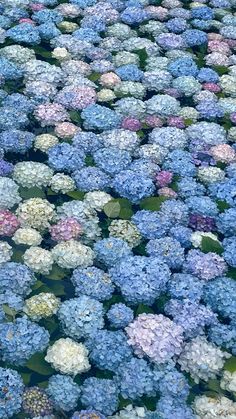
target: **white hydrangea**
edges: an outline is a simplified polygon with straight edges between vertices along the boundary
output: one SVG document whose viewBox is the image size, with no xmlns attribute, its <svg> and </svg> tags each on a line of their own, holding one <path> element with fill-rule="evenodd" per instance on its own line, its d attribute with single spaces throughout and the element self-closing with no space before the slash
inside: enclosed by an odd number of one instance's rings
<svg viewBox="0 0 236 419">
<path fill-rule="evenodd" d="M 67 60 L 71 58 L 71 56 L 67 49 L 63 47 L 56 47 L 52 52 L 52 57 L 60 61 L 62 61 Z"/>
<path fill-rule="evenodd" d="M 229 95 L 232 97 L 236 97 L 236 75 L 233 75 L 225 74 L 220 77 L 220 85 L 224 93 Z"/>
<path fill-rule="evenodd" d="M 51 271 L 53 263 L 53 258 L 51 252 L 40 247 L 34 246 L 33 246 L 26 250 L 23 256 L 24 263 L 31 269 L 36 273 L 40 273 L 46 275 Z"/>
<path fill-rule="evenodd" d="M 188 372 L 196 383 L 198 383 L 200 379 L 207 381 L 210 379 L 215 379 L 217 375 L 224 366 L 225 359 L 232 357 L 229 353 L 223 351 L 214 344 L 208 342 L 205 336 L 199 336 L 186 343 L 180 356 L 177 362 L 180 364 L 181 370 Z"/>
<path fill-rule="evenodd" d="M 220 243 L 216 235 L 212 233 L 208 232 L 197 231 L 192 233 L 190 238 L 192 245 L 196 248 L 201 247 L 202 243 L 202 239 L 205 238 L 209 238 L 219 243 L 220 245 Z"/>
<path fill-rule="evenodd" d="M 105 147 L 117 147 L 122 150 L 126 150 L 132 153 L 136 149 L 138 148 L 141 140 L 138 136 L 136 132 L 128 131 L 130 130 L 120 129 L 113 129 L 113 130 L 102 133 L 101 136 L 104 146 Z"/>
<path fill-rule="evenodd" d="M 236 396 L 236 371 L 232 372 L 232 373 L 228 371 L 224 371 L 220 384 L 221 388 L 230 392 L 234 393 L 234 396 Z"/>
<path fill-rule="evenodd" d="M 236 127 L 231 127 L 228 131 L 228 137 L 229 141 L 236 142 Z"/>
<path fill-rule="evenodd" d="M 19 228 L 15 233 L 12 238 L 14 242 L 18 245 L 23 244 L 23 245 L 34 246 L 39 246 L 42 241 L 42 237 L 39 232 L 35 229 L 30 227 L 26 227 L 24 228 Z"/>
<path fill-rule="evenodd" d="M 173 87 L 177 89 L 186 96 L 188 97 L 200 91 L 201 91 L 202 86 L 201 85 L 193 76 L 181 76 L 174 79 L 173 83 Z"/>
<path fill-rule="evenodd" d="M 21 201 L 21 198 L 18 191 L 19 187 L 18 186 L 13 180 L 6 177 L 0 177 L 0 208 L 3 209 L 10 209 Z"/>
<path fill-rule="evenodd" d="M 0 50 L 0 55 L 8 59 L 12 62 L 20 66 L 24 66 L 28 61 L 34 60 L 36 59 L 35 55 L 35 51 L 32 49 L 24 47 L 20 45 L 9 45 L 11 46 L 6 46 Z"/>
<path fill-rule="evenodd" d="M 55 342 L 52 346 L 48 348 L 46 357 L 45 358 L 46 361 L 52 364 L 53 368 L 58 371 L 64 374 L 69 374 L 74 376 L 80 373 L 88 371 L 91 367 L 89 363 L 88 356 L 88 351 L 84 344 L 76 342 L 69 338 L 61 338 Z"/>
<path fill-rule="evenodd" d="M 205 395 L 196 397 L 193 404 L 193 408 L 196 414 L 197 419 L 236 419 L 236 403 L 229 399 L 223 396 L 219 396 L 218 398 L 209 397 Z"/>
<path fill-rule="evenodd" d="M 62 193 L 64 194 L 75 190 L 76 188 L 74 180 L 68 175 L 66 175 L 62 173 L 57 173 L 52 177 L 50 182 L 50 186 L 53 191 L 57 193 Z"/>
<path fill-rule="evenodd" d="M 113 199 L 111 195 L 105 192 L 101 191 L 93 191 L 85 194 L 84 198 L 84 202 L 91 208 L 96 210 L 97 211 L 102 211 L 105 205 L 106 204 L 111 200 Z"/>
<path fill-rule="evenodd" d="M 37 150 L 39 150 L 46 153 L 48 150 L 50 148 L 57 144 L 58 144 L 59 141 L 57 137 L 53 135 L 49 134 L 42 134 L 35 137 L 34 148 Z"/>
<path fill-rule="evenodd" d="M 103 88 L 105 89 L 101 89 L 97 94 L 97 100 L 100 102 L 107 102 L 115 99 L 116 97 L 116 96 L 113 91 L 114 90 Z"/>
<path fill-rule="evenodd" d="M 12 247 L 7 243 L 8 242 L 0 241 L 0 264 L 10 261 L 13 254 Z"/>
<path fill-rule="evenodd" d="M 141 99 L 145 96 L 146 92 L 146 88 L 142 83 L 129 81 L 122 81 L 121 83 L 117 84 L 114 88 L 114 92 L 117 97 L 121 97 L 126 96 L 128 95 L 136 98 Z"/>
<path fill-rule="evenodd" d="M 144 145 L 140 146 L 136 153 L 138 157 L 146 159 L 150 159 L 154 162 L 158 164 L 161 164 L 167 155 L 168 153 L 168 149 L 163 147 L 158 144 L 142 144 Z"/>
<path fill-rule="evenodd" d="M 139 58 L 137 54 L 126 51 L 122 51 L 113 56 L 112 60 L 115 67 L 119 67 L 125 65 L 131 64 L 135 64 L 139 65 Z"/>
<path fill-rule="evenodd" d="M 225 177 L 225 172 L 221 169 L 217 167 L 210 166 L 208 167 L 200 167 L 198 170 L 198 177 L 202 183 L 206 184 L 210 184 L 215 182 L 219 182 L 223 180 Z"/>
<path fill-rule="evenodd" d="M 53 170 L 46 165 L 45 164 L 32 161 L 27 161 L 23 162 L 20 162 L 15 165 L 13 173 L 13 178 L 16 182 L 22 186 L 27 188 L 36 187 L 40 188 L 42 187 L 46 187 L 49 183 L 53 175 Z"/>
<path fill-rule="evenodd" d="M 145 410 L 147 410 L 143 407 L 134 407 L 130 404 L 116 414 L 112 416 L 108 416 L 108 419 L 113 419 L 111 418 L 118 419 L 141 419 L 146 418 L 146 414 Z"/>
<path fill-rule="evenodd" d="M 54 260 L 60 267 L 68 269 L 74 269 L 78 267 L 87 267 L 93 265 L 94 254 L 93 250 L 89 247 L 82 244 L 72 239 L 65 242 L 58 243 L 51 251 Z"/>
<path fill-rule="evenodd" d="M 120 220 L 113 220 L 110 225 L 108 229 L 109 229 L 110 236 L 123 239 L 123 240 L 128 241 L 127 242 L 131 248 L 139 245 L 141 241 L 142 237 L 136 226 L 131 222 L 132 221 L 119 219 Z"/>
<path fill-rule="evenodd" d="M 43 318 L 49 317 L 57 313 L 60 303 L 60 299 L 56 297 L 53 293 L 47 293 L 43 292 L 41 293 L 33 296 L 25 301 L 25 305 L 23 309 L 23 311 L 27 314 L 29 318 L 35 321 L 38 321 Z"/>
<path fill-rule="evenodd" d="M 39 198 L 30 198 L 19 205 L 18 210 L 17 208 L 16 214 L 18 217 L 22 227 L 32 227 L 39 230 L 44 230 L 48 228 L 55 215 L 54 208 L 56 207 L 45 199 Z"/>
</svg>

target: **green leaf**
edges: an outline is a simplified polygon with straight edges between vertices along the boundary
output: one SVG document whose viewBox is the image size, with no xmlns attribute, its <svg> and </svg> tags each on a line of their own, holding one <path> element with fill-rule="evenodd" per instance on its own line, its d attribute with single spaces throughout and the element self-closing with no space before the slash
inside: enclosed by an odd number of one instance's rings
<svg viewBox="0 0 236 419">
<path fill-rule="evenodd" d="M 53 280 L 59 280 L 64 279 L 67 275 L 67 273 L 61 268 L 56 265 L 53 265 L 53 267 L 50 273 L 51 274 L 45 275 L 45 278 Z"/>
<path fill-rule="evenodd" d="M 213 68 L 219 75 L 223 75 L 228 73 L 229 71 L 228 67 L 217 65 L 215 66 L 213 66 Z"/>
<path fill-rule="evenodd" d="M 31 287 L 33 291 L 37 290 L 38 289 L 42 286 L 43 286 L 43 282 L 42 282 L 39 280 L 37 280 L 35 284 Z"/>
<path fill-rule="evenodd" d="M 224 250 L 220 243 L 216 240 L 213 239 L 209 237 L 203 237 L 201 243 L 201 250 L 205 253 L 211 252 L 219 254 L 219 255 L 223 253 Z"/>
<path fill-rule="evenodd" d="M 69 112 L 70 118 L 72 121 L 73 122 L 79 124 L 81 124 L 82 120 L 79 112 L 75 111 L 71 111 Z"/>
<path fill-rule="evenodd" d="M 81 191 L 77 191 L 79 190 L 76 191 L 68 192 L 66 195 L 76 200 L 83 200 L 85 193 Z"/>
<path fill-rule="evenodd" d="M 13 262 L 22 263 L 22 257 L 24 253 L 23 251 L 19 250 L 13 249 L 13 255 L 11 261 Z"/>
<path fill-rule="evenodd" d="M 232 278 L 232 279 L 236 279 L 236 268 L 229 267 L 228 270 L 228 271 L 226 276 Z"/>
<path fill-rule="evenodd" d="M 141 209 L 149 210 L 154 211 L 159 211 L 162 203 L 168 198 L 161 196 L 157 197 L 151 197 L 143 199 L 139 204 Z"/>
<path fill-rule="evenodd" d="M 98 80 L 100 78 L 101 74 L 99 73 L 93 72 L 92 74 L 88 76 L 88 78 L 89 80 L 94 82 Z"/>
<path fill-rule="evenodd" d="M 44 360 L 45 355 L 41 353 L 36 353 L 29 359 L 26 365 L 27 368 L 41 375 L 46 375 L 44 376 L 52 375 L 54 371 L 48 363 Z"/>
<path fill-rule="evenodd" d="M 219 393 L 220 393 L 221 389 L 220 387 L 220 383 L 219 381 L 215 379 L 216 380 L 211 379 L 213 380 L 209 380 L 207 384 L 207 386 L 208 390 L 213 391 Z"/>
<path fill-rule="evenodd" d="M 60 297 L 60 296 L 64 296 L 66 294 L 65 291 L 64 285 L 60 283 L 56 282 L 55 285 L 50 285 L 50 289 L 52 293 L 53 292 L 55 296 Z"/>
<path fill-rule="evenodd" d="M 220 212 L 224 212 L 225 210 L 230 208 L 230 206 L 226 201 L 222 200 L 216 200 L 216 203 L 218 208 Z"/>
<path fill-rule="evenodd" d="M 7 304 L 3 304 L 2 306 L 3 310 L 5 313 L 5 314 L 14 318 L 17 313 L 18 312 L 8 306 Z"/>
<path fill-rule="evenodd" d="M 140 62 L 140 67 L 141 69 L 145 69 L 146 63 L 146 59 L 147 61 L 148 55 L 146 49 L 147 48 L 141 48 L 143 49 L 134 50 L 133 52 L 137 54 L 139 56 Z"/>
<path fill-rule="evenodd" d="M 235 372 L 236 370 L 236 356 L 233 356 L 227 360 L 224 365 L 224 369 L 227 371 L 231 372 Z"/>
<path fill-rule="evenodd" d="M 25 199 L 36 198 L 45 198 L 45 194 L 42 189 L 41 189 L 37 187 L 27 188 L 20 187 L 19 190 L 20 196 Z"/>
<path fill-rule="evenodd" d="M 195 122 L 191 119 L 185 119 L 184 122 L 186 127 L 187 127 L 193 124 Z"/>
<path fill-rule="evenodd" d="M 31 378 L 31 374 L 29 373 L 20 373 L 21 376 L 25 385 L 28 385 L 30 382 Z"/>
<path fill-rule="evenodd" d="M 103 209 L 106 215 L 110 218 L 117 218 L 119 216 L 121 208 L 120 203 L 116 200 L 112 200 L 105 204 Z"/>
<path fill-rule="evenodd" d="M 36 46 L 32 49 L 34 49 L 35 53 L 45 58 L 52 58 L 52 56 L 50 51 L 48 51 L 40 46 Z"/>
<path fill-rule="evenodd" d="M 153 309 L 148 306 L 144 304 L 139 304 L 136 311 L 136 316 L 140 315 L 138 314 L 147 313 L 152 313 L 152 314 L 154 313 Z"/>
</svg>

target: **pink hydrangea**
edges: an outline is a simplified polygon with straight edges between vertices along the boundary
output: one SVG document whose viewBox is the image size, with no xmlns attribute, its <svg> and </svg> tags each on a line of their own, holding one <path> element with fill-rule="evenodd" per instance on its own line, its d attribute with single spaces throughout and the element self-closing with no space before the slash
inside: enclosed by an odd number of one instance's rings
<svg viewBox="0 0 236 419">
<path fill-rule="evenodd" d="M 67 218 L 60 221 L 56 224 L 50 227 L 50 231 L 52 239 L 56 241 L 65 241 L 73 239 L 77 239 L 82 233 L 82 229 L 81 225 L 75 218 L 71 217 Z"/>
<path fill-rule="evenodd" d="M 162 21 L 166 20 L 168 16 L 169 11 L 166 8 L 159 6 L 150 5 L 145 8 L 145 10 L 148 14 L 151 19 L 156 19 Z"/>
<path fill-rule="evenodd" d="M 212 40 L 208 42 L 208 52 L 218 52 L 222 54 L 229 55 L 230 55 L 231 52 L 229 46 L 226 42 L 224 42 L 217 40 Z"/>
<path fill-rule="evenodd" d="M 67 108 L 67 109 L 76 110 L 81 110 L 96 102 L 97 98 L 96 92 L 93 87 L 87 86 L 78 86 L 74 87 L 70 86 L 66 87 L 60 91 L 56 97 L 56 101 Z"/>
<path fill-rule="evenodd" d="M 43 127 L 45 126 L 56 125 L 56 124 L 64 121 L 69 120 L 69 116 L 67 112 L 63 106 L 57 103 L 46 103 L 40 105 L 35 108 L 34 114 L 35 118 L 40 122 Z"/>
<path fill-rule="evenodd" d="M 122 128 L 132 131 L 136 132 L 142 128 L 142 125 L 140 121 L 135 118 L 130 117 L 126 117 L 122 122 Z"/>
<path fill-rule="evenodd" d="M 146 125 L 147 125 L 152 128 L 158 127 L 162 127 L 163 125 L 163 121 L 158 117 L 154 115 L 150 115 L 146 117 L 145 120 Z"/>
<path fill-rule="evenodd" d="M 45 7 L 43 4 L 33 3 L 28 7 L 30 7 L 32 11 L 36 12 L 44 9 Z"/>
<path fill-rule="evenodd" d="M 19 23 L 28 23 L 34 25 L 35 25 L 35 23 L 32 19 L 28 18 L 21 18 L 19 21 Z"/>
<path fill-rule="evenodd" d="M 172 189 L 167 187 L 163 187 L 158 190 L 158 194 L 162 196 L 164 196 L 168 198 L 176 198 L 178 196 L 176 192 Z"/>
<path fill-rule="evenodd" d="M 217 84 L 216 83 L 212 83 L 208 82 L 210 83 L 203 83 L 202 86 L 204 90 L 207 90 L 214 93 L 219 93 L 221 91 L 221 87 Z"/>
<path fill-rule="evenodd" d="M 161 171 L 157 173 L 156 178 L 156 182 L 158 186 L 162 188 L 167 186 L 170 182 L 171 183 L 173 177 L 173 173 L 168 171 Z"/>
<path fill-rule="evenodd" d="M 7 236 L 11 237 L 19 227 L 20 225 L 20 223 L 16 216 L 11 212 L 8 210 L 0 210 L 0 236 Z"/>
<path fill-rule="evenodd" d="M 236 160 L 236 154 L 234 150 L 230 145 L 226 144 L 220 144 L 210 148 L 210 153 L 212 156 L 216 161 L 220 161 L 226 163 L 230 163 Z"/>
<path fill-rule="evenodd" d="M 234 112 L 230 114 L 230 118 L 231 122 L 234 122 L 232 123 L 236 124 L 236 112 Z"/>
<path fill-rule="evenodd" d="M 167 123 L 170 126 L 180 128 L 185 128 L 185 126 L 184 119 L 182 117 L 172 116 L 168 118 Z"/>
<path fill-rule="evenodd" d="M 121 82 L 121 80 L 119 76 L 112 72 L 107 72 L 109 73 L 104 73 L 100 78 L 100 84 L 103 86 L 110 88 L 114 87 Z"/>
<path fill-rule="evenodd" d="M 81 131 L 81 129 L 72 123 L 68 122 L 63 122 L 61 123 L 56 125 L 55 129 L 54 131 L 57 136 L 64 139 L 72 138 L 78 131 Z"/>
</svg>

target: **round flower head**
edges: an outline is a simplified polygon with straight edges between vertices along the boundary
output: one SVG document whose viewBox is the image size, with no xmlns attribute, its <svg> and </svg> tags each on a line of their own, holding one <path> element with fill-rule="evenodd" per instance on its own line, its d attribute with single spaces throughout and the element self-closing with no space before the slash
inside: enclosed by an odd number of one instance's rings
<svg viewBox="0 0 236 419">
<path fill-rule="evenodd" d="M 148 356 L 153 361 L 157 363 L 164 363 L 171 359 L 175 355 L 180 354 L 183 342 L 183 331 L 182 327 L 173 322 L 168 318 L 162 315 L 146 314 L 141 314 L 125 329 L 129 337 L 128 342 L 133 347 L 134 351 L 139 357 Z"/>
<path fill-rule="evenodd" d="M 50 186 L 53 192 L 65 194 L 72 191 L 76 190 L 75 183 L 71 177 L 67 175 L 60 173 L 58 173 L 53 176 L 52 177 L 50 181 Z"/>
<path fill-rule="evenodd" d="M 55 99 L 55 101 L 59 103 L 69 110 L 81 110 L 96 102 L 96 93 L 94 89 L 88 86 L 84 86 L 72 87 L 69 86 L 62 89 L 57 95 Z"/>
<path fill-rule="evenodd" d="M 50 148 L 59 143 L 57 142 L 59 141 L 57 137 L 53 135 L 44 133 L 46 134 L 42 134 L 35 137 L 34 146 L 35 149 L 46 153 L 48 150 Z"/>
<path fill-rule="evenodd" d="M 33 162 L 20 162 L 15 165 L 13 173 L 13 178 L 16 182 L 22 186 L 27 188 L 36 187 L 40 188 L 48 185 L 53 175 L 53 170 L 46 165 L 41 163 Z"/>
<path fill-rule="evenodd" d="M 59 137 L 63 139 L 71 139 L 80 129 L 80 128 L 73 124 L 69 122 L 63 122 L 58 124 L 57 124 L 54 130 L 55 134 Z"/>
<path fill-rule="evenodd" d="M 119 219 L 121 220 L 113 220 L 108 228 L 111 237 L 119 238 L 127 242 L 128 244 L 131 248 L 135 247 L 139 245 L 141 240 L 141 235 L 138 230 L 137 228 L 131 221 L 127 220 L 123 220 Z"/>
<path fill-rule="evenodd" d="M 51 271 L 53 263 L 53 257 L 50 251 L 47 250 L 37 246 L 33 246 L 28 249 L 25 252 L 23 256 L 24 263 L 33 271 L 37 273 L 40 273 L 46 275 Z"/>
<path fill-rule="evenodd" d="M 33 354 L 44 351 L 48 345 L 49 341 L 49 335 L 48 331 L 44 328 L 30 321 L 25 317 L 21 318 L 17 318 L 14 323 L 9 322 L 0 324 L 1 348 L 2 355 L 2 359 L 7 362 L 17 365 L 24 365 Z"/>
<path fill-rule="evenodd" d="M 75 182 L 77 189 L 86 192 L 101 190 L 105 190 L 105 191 L 110 187 L 111 181 L 110 176 L 107 174 L 102 170 L 94 166 L 89 166 L 75 171 L 73 174 L 73 178 Z"/>
<path fill-rule="evenodd" d="M 204 336 L 199 336 L 186 343 L 182 351 L 178 361 L 182 370 L 189 373 L 195 382 L 198 383 L 200 379 L 207 381 L 210 379 L 215 379 L 224 365 L 225 359 L 232 357 L 229 353 L 221 351 L 217 346 L 213 344 L 208 342 Z"/>
<path fill-rule="evenodd" d="M 93 250 L 89 247 L 82 244 L 78 242 L 73 239 L 69 239 L 68 241 L 62 242 L 53 247 L 51 251 L 52 256 L 54 260 L 60 267 L 68 269 L 74 269 L 78 267 L 85 267 L 93 265 L 94 254 Z"/>
<path fill-rule="evenodd" d="M 87 337 L 97 332 L 97 330 L 102 329 L 104 325 L 104 320 L 103 318 L 104 312 L 102 303 L 90 297 L 85 295 L 81 295 L 80 297 L 67 300 L 62 303 L 59 309 L 58 313 L 58 317 L 62 327 L 65 333 L 69 336 L 76 339 L 80 339 L 82 337 Z"/>
<path fill-rule="evenodd" d="M 7 236 L 11 237 L 19 227 L 20 224 L 17 218 L 13 213 L 8 210 L 2 210 L 4 209 L 0 210 L 0 236 Z"/>
<path fill-rule="evenodd" d="M 220 395 L 216 398 L 210 397 L 205 395 L 201 395 L 196 397 L 193 404 L 193 409 L 199 419 L 221 419 L 224 417 L 229 419 L 233 419 L 236 414 L 236 403 L 224 396 Z"/>
<path fill-rule="evenodd" d="M 76 219 L 71 217 L 72 218 L 67 218 L 60 221 L 56 224 L 50 227 L 49 231 L 50 231 L 52 239 L 56 241 L 64 241 L 73 239 L 77 239 L 82 233 L 82 228 L 78 221 Z"/>
<path fill-rule="evenodd" d="M 225 274 L 227 271 L 227 266 L 225 260 L 220 256 L 215 253 L 211 252 L 205 254 L 198 250 L 190 250 L 187 256 L 186 261 L 184 267 L 185 272 L 198 276 L 202 280 L 208 281 L 215 278 Z"/>
<path fill-rule="evenodd" d="M 64 374 L 75 375 L 88 371 L 90 368 L 88 357 L 88 351 L 86 347 L 82 343 L 78 343 L 69 338 L 62 338 L 58 340 L 52 345 L 48 348 L 47 353 L 45 360 L 50 363 L 51 363 L 54 369 Z"/>
<path fill-rule="evenodd" d="M 79 296 L 82 294 L 87 295 L 98 300 L 103 301 L 111 298 L 114 291 L 114 286 L 109 275 L 102 270 L 96 267 L 91 267 L 87 268 L 78 268 L 74 270 L 71 279 L 72 282 L 75 287 L 75 294 Z"/>
<path fill-rule="evenodd" d="M 184 254 L 184 249 L 176 239 L 170 237 L 166 237 L 149 241 L 146 247 L 147 253 L 151 256 L 155 256 L 162 257 L 168 266 L 173 269 L 180 269 L 185 259 Z"/>
<path fill-rule="evenodd" d="M 26 313 L 29 318 L 35 321 L 39 321 L 40 319 L 49 317 L 57 313 L 60 303 L 60 301 L 54 294 L 50 293 L 46 293 L 44 292 L 25 300 L 24 312 Z"/>
<path fill-rule="evenodd" d="M 123 240 L 118 238 L 110 237 L 96 242 L 94 246 L 94 251 L 97 259 L 108 267 L 111 267 L 116 263 L 120 261 L 124 258 L 128 257 L 132 255 L 132 252 L 130 248 L 127 243 Z"/>
<path fill-rule="evenodd" d="M 88 206 L 97 211 L 102 211 L 105 205 L 106 204 L 113 199 L 111 195 L 105 192 L 101 191 L 92 191 L 94 192 L 89 192 L 85 194 L 84 199 L 84 201 Z"/>
<path fill-rule="evenodd" d="M 102 414 L 96 410 L 96 411 L 93 409 L 89 409 L 87 410 L 82 410 L 78 412 L 74 412 L 72 419 L 106 419 L 106 417 Z"/>
<path fill-rule="evenodd" d="M 50 397 L 56 407 L 65 411 L 69 411 L 76 408 L 81 391 L 78 385 L 74 381 L 71 377 L 57 374 L 49 378 L 48 388 L 47 389 L 47 393 Z"/>
<path fill-rule="evenodd" d="M 113 187 L 115 190 L 121 197 L 129 199 L 133 203 L 138 203 L 142 199 L 153 195 L 155 187 L 151 178 L 142 174 L 137 173 L 131 170 L 124 170 L 117 174 L 114 178 L 113 183 Z"/>
<path fill-rule="evenodd" d="M 36 278 L 31 270 L 26 266 L 22 264 L 13 262 L 9 262 L 0 266 L 0 292 L 3 293 L 7 292 L 7 293 L 11 292 L 15 294 L 25 296 L 31 292 L 31 287 L 36 283 Z"/>
<path fill-rule="evenodd" d="M 225 163 L 230 163 L 236 160 L 236 154 L 233 148 L 227 144 L 221 144 L 213 147 L 211 147 L 210 152 L 213 157 L 216 161 L 219 161 Z"/>
<path fill-rule="evenodd" d="M 234 395 L 236 392 L 236 373 L 235 371 L 231 373 L 232 372 L 226 371 L 224 371 L 221 380 L 220 384 L 221 388 L 228 391 L 233 393 Z"/>
<path fill-rule="evenodd" d="M 134 314 L 133 310 L 129 307 L 122 303 L 118 303 L 111 306 L 107 313 L 107 317 L 112 327 L 116 328 L 117 329 L 123 328 L 129 324 L 133 319 L 134 318 Z"/>
<path fill-rule="evenodd" d="M 49 222 L 51 222 L 54 216 L 54 205 L 50 203 L 45 199 L 39 198 L 30 198 L 19 205 L 16 212 L 17 215 L 22 227 L 32 227 L 38 230 L 43 231 L 49 227 Z"/>
<path fill-rule="evenodd" d="M 63 142 L 63 143 L 58 144 L 48 150 L 48 162 L 49 166 L 53 168 L 54 170 L 71 172 L 80 169 L 84 166 L 84 160 L 85 156 L 83 150 L 77 148 L 67 143 Z"/>
<path fill-rule="evenodd" d="M 69 115 L 65 109 L 61 104 L 53 103 L 49 103 L 40 105 L 35 109 L 34 114 L 35 118 L 40 122 L 42 127 L 47 126 L 55 125 L 58 123 L 63 122 L 69 119 Z"/>
<path fill-rule="evenodd" d="M 236 311 L 233 303 L 236 292 L 236 285 L 234 280 L 230 278 L 224 277 L 220 277 L 206 284 L 204 288 L 203 301 L 208 305 L 215 311 L 220 314 L 224 317 L 228 317 L 235 321 L 236 319 Z"/>
<path fill-rule="evenodd" d="M 16 414 L 20 412 L 22 401 L 22 397 L 24 386 L 21 376 L 15 371 L 11 369 L 5 368 L 0 368 L 0 386 L 2 390 L 1 399 L 0 416 L 3 418 L 9 418 Z"/>
<path fill-rule="evenodd" d="M 144 407 L 139 407 L 133 406 L 130 404 L 123 409 L 119 411 L 120 412 L 112 416 L 112 418 L 117 419 L 141 419 L 146 417 L 146 408 Z"/>
<path fill-rule="evenodd" d="M 42 241 L 42 237 L 38 231 L 34 229 L 29 227 L 24 227 L 26 228 L 18 228 L 18 229 L 13 236 L 12 239 L 17 245 L 35 246 L 39 246 L 40 245 Z"/>
<path fill-rule="evenodd" d="M 118 405 L 118 390 L 113 380 L 107 379 L 101 379 L 94 377 L 89 377 L 91 378 L 86 378 L 83 384 L 82 389 L 82 393 L 81 400 L 82 404 L 86 407 L 95 409 L 102 412 L 105 415 L 110 415 L 114 413 L 117 409 Z"/>
<path fill-rule="evenodd" d="M 10 261 L 13 254 L 12 248 L 8 243 L 4 241 L 0 241 L 0 264 Z"/>
<path fill-rule="evenodd" d="M 24 391 L 22 399 L 23 401 L 22 406 L 25 413 L 29 415 L 29 417 L 33 418 L 38 416 L 42 416 L 44 417 L 51 414 L 53 410 L 53 405 L 51 401 L 49 399 L 46 393 L 43 389 L 40 388 L 35 386 L 35 387 L 28 388 Z"/>
<path fill-rule="evenodd" d="M 19 188 L 17 184 L 12 180 L 8 178 L 4 177 L 0 177 L 0 208 L 3 209 L 10 209 L 16 205 L 21 201 L 21 198 L 18 191 Z"/>
</svg>

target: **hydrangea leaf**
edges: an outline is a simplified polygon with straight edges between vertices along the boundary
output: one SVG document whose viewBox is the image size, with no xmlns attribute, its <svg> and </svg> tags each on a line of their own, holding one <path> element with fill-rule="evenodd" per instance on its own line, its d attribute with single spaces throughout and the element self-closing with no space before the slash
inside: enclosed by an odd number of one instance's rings
<svg viewBox="0 0 236 419">
<path fill-rule="evenodd" d="M 116 218 L 118 217 L 120 213 L 121 207 L 119 202 L 115 200 L 112 200 L 105 204 L 103 209 L 106 215 L 110 218 Z"/>
<path fill-rule="evenodd" d="M 28 361 L 26 365 L 27 368 L 41 375 L 45 375 L 46 376 L 51 375 L 55 372 L 54 371 L 49 364 L 45 361 L 44 356 L 44 354 L 40 353 L 36 353 L 38 354 L 34 354 Z"/>
<path fill-rule="evenodd" d="M 223 253 L 224 250 L 220 243 L 216 240 L 213 239 L 209 237 L 203 237 L 202 239 L 201 246 L 201 250 L 205 253 L 211 252 L 219 254 L 219 255 Z"/>
<path fill-rule="evenodd" d="M 142 200 L 139 205 L 141 209 L 153 211 L 159 211 L 162 203 L 168 198 L 161 196 L 158 197 L 149 197 Z"/>
</svg>

